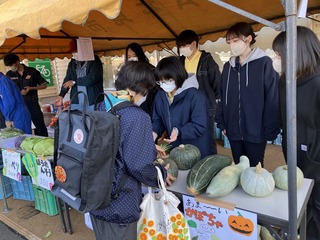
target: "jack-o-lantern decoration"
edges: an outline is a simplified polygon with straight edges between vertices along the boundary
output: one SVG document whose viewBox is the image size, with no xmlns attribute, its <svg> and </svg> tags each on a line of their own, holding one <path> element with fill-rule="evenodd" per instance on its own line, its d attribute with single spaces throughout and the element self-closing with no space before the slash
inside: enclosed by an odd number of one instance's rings
<svg viewBox="0 0 320 240">
<path fill-rule="evenodd" d="M 254 225 L 252 221 L 249 219 L 245 218 L 238 212 L 239 215 L 238 216 L 232 215 L 228 217 L 228 224 L 232 230 L 236 232 L 244 235 L 249 236 L 251 235 L 254 229 Z"/>
</svg>

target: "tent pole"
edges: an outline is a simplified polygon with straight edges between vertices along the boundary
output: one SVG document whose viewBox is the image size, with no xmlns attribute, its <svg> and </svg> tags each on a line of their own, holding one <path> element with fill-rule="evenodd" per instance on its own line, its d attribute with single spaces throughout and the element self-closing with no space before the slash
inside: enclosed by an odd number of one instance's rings
<svg viewBox="0 0 320 240">
<path fill-rule="evenodd" d="M 288 175 L 288 184 L 289 220 L 289 226 L 288 239 L 297 239 L 297 186 L 296 174 L 297 158 L 297 132 L 296 125 L 297 127 L 296 110 L 296 70 L 297 48 L 297 5 L 296 0 L 287 0 L 285 4 L 286 26 L 286 106 L 287 104 L 286 112 L 287 120 L 286 118 L 287 126 L 287 153 Z"/>
<path fill-rule="evenodd" d="M 272 22 L 257 16 L 241 9 L 229 4 L 224 2 L 220 0 L 208 0 L 213 3 L 229 10 L 237 13 L 241 15 L 249 18 L 255 21 L 270 27 L 278 31 L 281 30 L 283 30 L 283 26 L 280 24 L 276 24 Z"/>
</svg>

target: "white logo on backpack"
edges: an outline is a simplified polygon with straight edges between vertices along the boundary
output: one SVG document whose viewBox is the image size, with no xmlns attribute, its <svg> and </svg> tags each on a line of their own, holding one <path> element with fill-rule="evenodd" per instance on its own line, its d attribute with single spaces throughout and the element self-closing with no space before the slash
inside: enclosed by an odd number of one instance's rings
<svg viewBox="0 0 320 240">
<path fill-rule="evenodd" d="M 75 143 L 80 144 L 83 142 L 84 136 L 83 131 L 81 129 L 77 129 L 74 133 L 74 141 Z"/>
</svg>

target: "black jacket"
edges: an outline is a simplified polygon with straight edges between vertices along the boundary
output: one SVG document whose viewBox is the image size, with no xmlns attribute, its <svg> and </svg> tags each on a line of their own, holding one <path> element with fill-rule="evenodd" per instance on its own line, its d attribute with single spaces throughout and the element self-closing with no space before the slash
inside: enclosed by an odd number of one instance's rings
<svg viewBox="0 0 320 240">
<path fill-rule="evenodd" d="M 320 181 L 320 177 L 319 173 L 320 169 L 320 65 L 316 73 L 302 79 L 297 79 L 297 166 L 304 172 L 305 176 Z M 283 130 L 283 141 L 284 153 L 286 153 L 286 135 L 287 131 L 286 116 L 286 94 L 285 79 L 281 79 L 280 84 L 280 97 L 281 115 Z"/>
<path fill-rule="evenodd" d="M 78 85 L 82 86 L 86 86 L 89 104 L 90 105 L 94 104 L 96 97 L 101 93 L 103 93 L 103 70 L 102 63 L 98 56 L 95 55 L 95 61 L 88 61 L 86 71 L 87 75 L 85 77 L 77 78 L 76 67 L 76 60 L 72 59 L 71 60 L 68 65 L 67 72 L 63 83 L 68 82 L 66 81 L 72 80 L 76 82 L 75 86 L 71 88 L 70 100 L 77 91 L 78 91 L 77 87 Z M 62 87 L 59 96 L 64 97 L 69 89 Z M 72 103 L 77 104 L 80 102 L 76 96 Z M 103 101 L 103 94 L 101 97 L 97 102 Z"/>
<path fill-rule="evenodd" d="M 221 76 L 218 64 L 215 62 L 210 53 L 204 52 L 206 51 L 201 51 L 201 54 L 199 62 L 197 68 L 196 78 L 197 78 L 199 85 L 199 90 L 205 94 L 210 101 L 210 116 L 213 116 L 215 111 L 216 105 L 216 100 L 220 98 L 219 92 L 219 88 L 220 76 Z M 185 64 L 185 58 L 186 57 L 182 56 L 181 55 L 180 59 L 184 66 Z"/>
</svg>

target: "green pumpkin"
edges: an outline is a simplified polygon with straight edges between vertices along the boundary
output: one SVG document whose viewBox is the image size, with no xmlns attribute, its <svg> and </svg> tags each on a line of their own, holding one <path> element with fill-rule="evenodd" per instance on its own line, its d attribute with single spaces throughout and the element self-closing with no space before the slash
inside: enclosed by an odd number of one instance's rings
<svg viewBox="0 0 320 240">
<path fill-rule="evenodd" d="M 186 145 L 181 144 L 170 152 L 169 157 L 170 159 L 174 160 L 180 170 L 187 170 L 192 168 L 201 158 L 201 154 L 199 149 L 195 146 L 190 144 L 186 144 Z"/>
<path fill-rule="evenodd" d="M 275 169 L 273 173 L 273 175 L 275 182 L 275 186 L 279 188 L 284 190 L 288 190 L 288 166 L 286 165 L 282 166 L 280 166 Z M 297 188 L 301 187 L 303 183 L 304 179 L 304 175 L 300 168 L 297 167 L 296 175 L 297 179 Z"/>
<path fill-rule="evenodd" d="M 178 167 L 177 165 L 172 159 L 168 158 L 159 158 L 155 161 L 157 162 L 163 166 L 167 166 L 165 165 L 170 164 L 169 169 L 168 168 L 167 173 L 176 178 L 178 177 Z"/>
</svg>

